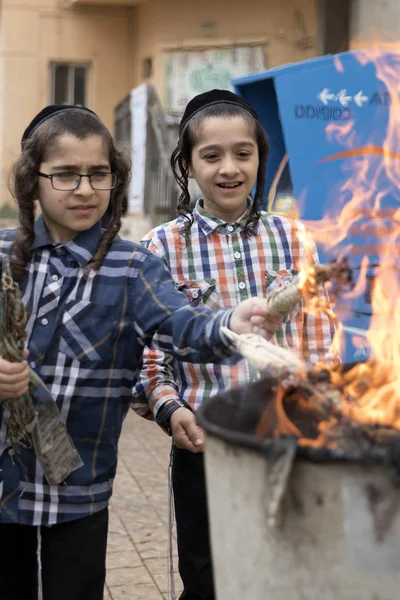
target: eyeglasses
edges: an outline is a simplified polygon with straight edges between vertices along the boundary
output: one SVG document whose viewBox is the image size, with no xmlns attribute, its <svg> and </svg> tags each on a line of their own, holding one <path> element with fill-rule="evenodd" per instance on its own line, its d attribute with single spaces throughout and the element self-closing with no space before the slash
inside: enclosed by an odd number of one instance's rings
<svg viewBox="0 0 400 600">
<path fill-rule="evenodd" d="M 65 172 L 53 174 L 45 174 L 38 171 L 38 175 L 45 178 L 50 179 L 53 189 L 60 191 L 75 191 L 79 186 L 83 177 L 88 177 L 90 184 L 94 190 L 105 191 L 114 189 L 117 183 L 118 178 L 116 174 L 109 172 L 99 172 L 87 175 L 69 172 Z"/>
</svg>

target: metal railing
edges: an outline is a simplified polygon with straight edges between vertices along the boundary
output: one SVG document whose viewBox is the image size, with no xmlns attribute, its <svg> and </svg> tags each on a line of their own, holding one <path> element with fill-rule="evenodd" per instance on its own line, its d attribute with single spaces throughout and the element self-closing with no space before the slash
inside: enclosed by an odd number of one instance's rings
<svg viewBox="0 0 400 600">
<path fill-rule="evenodd" d="M 143 212 L 150 220 L 153 226 L 155 226 L 174 219 L 176 215 L 176 207 L 179 191 L 170 166 L 170 156 L 174 146 L 176 136 L 170 133 L 167 118 L 153 86 L 147 85 L 146 115 L 146 133 L 142 150 L 145 154 L 144 161 L 144 177 Z M 132 151 L 132 121 L 130 95 L 119 103 L 115 110 L 115 137 L 119 148 L 125 150 L 133 161 L 138 160 L 139 156 Z M 143 161 L 143 157 L 139 158 Z"/>
<path fill-rule="evenodd" d="M 170 164 L 170 156 L 173 149 L 168 130 L 166 116 L 154 89 L 149 85 L 148 94 L 148 110 L 146 160 L 145 211 L 150 217 L 154 226 L 176 218 L 176 207 L 179 194 L 177 185 L 173 176 Z"/>
</svg>

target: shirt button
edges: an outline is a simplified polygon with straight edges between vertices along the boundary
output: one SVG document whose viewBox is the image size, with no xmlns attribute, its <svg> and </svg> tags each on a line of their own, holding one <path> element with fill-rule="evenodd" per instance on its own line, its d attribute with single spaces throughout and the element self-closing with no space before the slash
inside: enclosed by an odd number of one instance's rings
<svg viewBox="0 0 400 600">
<path fill-rule="evenodd" d="M 41 321 L 42 325 L 46 325 L 48 324 L 48 320 L 47 318 L 43 318 Z"/>
<path fill-rule="evenodd" d="M 240 290 L 243 290 L 246 286 L 247 285 L 243 282 L 240 282 L 238 286 Z"/>
<path fill-rule="evenodd" d="M 29 364 L 29 366 L 33 369 L 37 368 L 35 367 L 37 366 L 35 361 L 31 361 Z"/>
<path fill-rule="evenodd" d="M 58 281 L 59 278 L 58 275 L 54 274 L 53 276 L 52 274 L 52 280 L 54 281 Z"/>
<path fill-rule="evenodd" d="M 198 298 L 199 294 L 197 291 L 193 291 L 192 293 L 192 297 L 194 298 Z"/>
<path fill-rule="evenodd" d="M 241 258 L 241 253 L 237 251 L 237 252 L 234 253 L 234 257 L 237 259 Z"/>
<path fill-rule="evenodd" d="M 228 224 L 227 229 L 228 232 L 232 232 L 234 229 L 235 228 L 231 225 L 229 225 Z"/>
</svg>

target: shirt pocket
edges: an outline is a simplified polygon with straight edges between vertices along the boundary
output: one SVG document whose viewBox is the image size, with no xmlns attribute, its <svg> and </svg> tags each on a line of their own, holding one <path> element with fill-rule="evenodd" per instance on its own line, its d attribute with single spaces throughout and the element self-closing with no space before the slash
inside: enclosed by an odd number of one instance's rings
<svg viewBox="0 0 400 600">
<path fill-rule="evenodd" d="M 80 301 L 67 303 L 60 328 L 60 351 L 70 358 L 77 360 L 83 364 L 106 361 L 110 362 L 117 333 L 116 307 L 111 305 L 102 305 L 82 300 Z"/>
<path fill-rule="evenodd" d="M 268 270 L 265 272 L 266 278 L 266 284 L 267 294 L 271 294 L 273 292 L 286 287 L 293 281 L 298 274 L 298 271 L 295 269 L 290 269 L 288 270 L 280 270 L 278 271 Z M 301 300 L 288 315 L 288 319 L 293 319 L 299 316 L 301 312 Z"/>
<path fill-rule="evenodd" d="M 212 308 L 220 308 L 220 302 L 216 288 L 216 280 L 211 278 L 205 278 L 207 279 L 191 280 L 184 280 L 176 281 L 176 288 L 186 295 L 191 305 L 194 306 L 205 305 Z"/>
</svg>

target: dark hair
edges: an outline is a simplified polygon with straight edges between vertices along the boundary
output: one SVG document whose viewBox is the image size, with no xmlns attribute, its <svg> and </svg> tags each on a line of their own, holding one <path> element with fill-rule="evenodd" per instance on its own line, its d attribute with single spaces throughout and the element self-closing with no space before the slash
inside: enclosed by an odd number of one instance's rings
<svg viewBox="0 0 400 600">
<path fill-rule="evenodd" d="M 204 108 L 196 114 L 192 118 L 183 129 L 179 139 L 178 144 L 171 156 L 171 165 L 175 179 L 181 190 L 177 206 L 177 212 L 185 221 L 182 233 L 187 238 L 193 222 L 193 217 L 190 205 L 191 200 L 188 185 L 188 168 L 191 164 L 193 148 L 196 142 L 196 137 L 204 119 L 211 117 L 222 117 L 226 118 L 240 116 L 244 118 L 253 132 L 258 147 L 259 161 L 256 189 L 251 211 L 246 224 L 247 230 L 260 219 L 260 207 L 263 203 L 266 177 L 266 165 L 269 146 L 265 132 L 260 122 L 248 111 L 240 106 L 226 103 L 219 103 Z"/>
<path fill-rule="evenodd" d="M 123 209 L 124 194 L 130 178 L 130 162 L 128 158 L 117 150 L 112 137 L 108 130 L 98 117 L 85 111 L 66 110 L 55 115 L 44 122 L 33 132 L 31 137 L 23 142 L 21 155 L 14 164 L 11 173 L 10 190 L 18 204 L 20 225 L 10 251 L 12 259 L 13 274 L 21 276 L 25 274 L 25 269 L 28 262 L 28 251 L 34 241 L 35 202 L 38 198 L 37 191 L 37 174 L 40 165 L 53 150 L 60 136 L 64 134 L 71 134 L 81 140 L 94 135 L 100 136 L 106 145 L 109 155 L 111 170 L 116 173 L 118 178 L 116 187 L 111 191 L 108 223 L 95 254 L 88 267 L 97 270 L 101 267 L 102 262 L 121 226 L 121 217 Z"/>
</svg>

